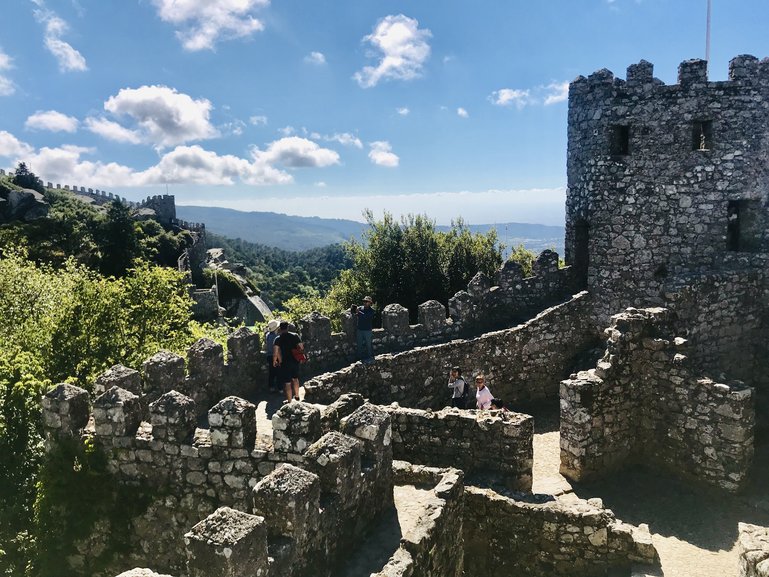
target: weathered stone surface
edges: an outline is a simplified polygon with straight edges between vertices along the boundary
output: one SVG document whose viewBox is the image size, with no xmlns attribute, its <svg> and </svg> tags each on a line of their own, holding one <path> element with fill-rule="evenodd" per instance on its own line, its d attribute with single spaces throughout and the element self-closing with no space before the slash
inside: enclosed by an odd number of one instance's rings
<svg viewBox="0 0 769 577">
<path fill-rule="evenodd" d="M 142 392 L 141 374 L 137 371 L 118 363 L 100 375 L 96 380 L 93 393 L 97 396 L 116 386 L 140 396 Z"/>
<path fill-rule="evenodd" d="M 256 407 L 251 403 L 236 396 L 229 396 L 218 403 L 209 410 L 208 418 L 211 434 L 211 445 L 217 447 L 244 449 L 250 452 L 254 447 L 256 432 Z"/>
<path fill-rule="evenodd" d="M 221 507 L 192 528 L 184 537 L 187 549 L 189 577 L 207 577 L 214 575 L 225 577 L 237 577 L 268 576 L 269 564 L 267 545 L 267 531 L 263 517 L 252 515 L 226 507 Z"/>
<path fill-rule="evenodd" d="M 89 395 L 84 389 L 65 383 L 61 383 L 46 393 L 42 399 L 43 423 L 47 438 L 52 439 L 60 437 L 77 436 L 88 421 L 89 411 Z"/>
<path fill-rule="evenodd" d="M 578 481 L 604 475 L 629 462 L 642 461 L 665 467 L 673 473 L 733 491 L 738 490 L 746 480 L 752 460 L 755 421 L 753 391 L 740 382 L 727 385 L 698 377 L 681 351 L 687 340 L 674 337 L 672 324 L 675 317 L 667 308 L 630 309 L 613 317 L 605 354 L 595 369 L 579 373 L 561 384 L 561 474 Z"/>
<path fill-rule="evenodd" d="M 739 534 L 737 547 L 740 565 L 740 577 L 769 577 L 769 527 L 763 527 L 745 523 L 739 523 Z"/>
<path fill-rule="evenodd" d="M 152 428 L 153 439 L 183 441 L 191 438 L 196 426 L 196 406 L 192 399 L 173 390 L 164 394 L 157 400 L 150 404 L 149 409 Z"/>
<path fill-rule="evenodd" d="M 139 397 L 133 393 L 118 386 L 114 386 L 94 400 L 93 414 L 96 435 L 107 438 L 111 441 L 112 437 L 134 436 L 142 419 L 142 407 Z"/>
<path fill-rule="evenodd" d="M 273 431 L 273 442 L 276 451 L 282 451 L 293 453 L 302 454 L 309 446 L 320 438 L 322 434 L 320 412 L 317 408 L 305 403 L 293 402 L 282 406 L 272 417 Z"/>
<path fill-rule="evenodd" d="M 148 395 L 154 398 L 158 398 L 159 396 L 172 390 L 183 390 L 185 378 L 185 362 L 183 358 L 173 353 L 166 351 L 160 351 L 142 364 L 142 369 L 144 385 L 144 392 Z"/>
</svg>

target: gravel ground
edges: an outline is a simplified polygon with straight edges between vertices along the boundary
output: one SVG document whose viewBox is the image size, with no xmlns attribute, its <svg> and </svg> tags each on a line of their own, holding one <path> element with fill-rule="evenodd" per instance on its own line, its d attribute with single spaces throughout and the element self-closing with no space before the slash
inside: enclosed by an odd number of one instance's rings
<svg viewBox="0 0 769 577">
<path fill-rule="evenodd" d="M 617 518 L 636 525 L 646 523 L 649 527 L 661 561 L 661 567 L 648 573 L 668 577 L 738 577 L 739 573 L 736 545 L 739 521 L 769 527 L 769 439 L 759 440 L 751 482 L 745 493 L 733 495 L 713 490 L 692 487 L 662 472 L 642 467 L 631 468 L 600 482 L 571 484 L 558 473 L 560 460 L 559 449 L 558 416 L 554 412 L 540 409 L 535 412 L 533 491 L 556 495 L 561 499 L 601 497 L 605 506 L 613 510 Z"/>
</svg>

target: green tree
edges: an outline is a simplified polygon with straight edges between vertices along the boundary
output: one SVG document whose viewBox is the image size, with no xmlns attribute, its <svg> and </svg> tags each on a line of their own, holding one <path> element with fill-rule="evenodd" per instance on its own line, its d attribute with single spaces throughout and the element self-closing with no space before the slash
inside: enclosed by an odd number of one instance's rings
<svg viewBox="0 0 769 577">
<path fill-rule="evenodd" d="M 525 278 L 533 274 L 533 264 L 537 257 L 536 253 L 526 248 L 523 244 L 518 244 L 512 251 L 507 260 L 520 264 Z"/>
<path fill-rule="evenodd" d="M 101 270 L 105 275 L 122 276 L 130 267 L 132 262 L 139 254 L 139 246 L 136 230 L 128 207 L 118 200 L 114 200 L 109 206 L 102 232 L 102 255 Z"/>
<path fill-rule="evenodd" d="M 346 308 L 350 303 L 357 302 L 366 294 L 371 294 L 380 305 L 398 303 L 408 308 L 414 321 L 420 304 L 431 299 L 437 299 L 445 304 L 456 291 L 466 287 L 468 281 L 480 270 L 491 277 L 501 263 L 501 250 L 494 230 L 484 235 L 471 233 L 461 220 L 454 221 L 449 232 L 438 231 L 433 221 L 422 215 L 403 217 L 399 223 L 387 212 L 381 220 L 376 220 L 368 210 L 364 214 L 369 225 L 362 243 L 353 241 L 347 245 L 354 263 L 351 270 L 342 272 L 330 290 L 328 298 Z"/>
<path fill-rule="evenodd" d="M 32 189 L 43 194 L 46 191 L 42 180 L 29 170 L 27 166 L 24 162 L 20 162 L 15 170 L 12 182 L 18 186 L 25 188 Z"/>
</svg>

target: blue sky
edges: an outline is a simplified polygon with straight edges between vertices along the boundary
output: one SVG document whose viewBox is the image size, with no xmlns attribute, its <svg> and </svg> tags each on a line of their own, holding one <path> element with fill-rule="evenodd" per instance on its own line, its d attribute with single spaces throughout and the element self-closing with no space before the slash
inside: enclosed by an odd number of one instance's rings
<svg viewBox="0 0 769 577">
<path fill-rule="evenodd" d="M 606 67 L 622 78 L 627 66 L 643 58 L 655 64 L 655 76 L 673 84 L 680 61 L 704 56 L 706 0 L 477 0 L 4 0 L 0 24 L 0 167 L 11 168 L 21 159 L 46 181 L 104 189 L 136 200 L 168 190 L 181 203 L 361 220 L 362 210 L 427 213 L 441 225 L 460 215 L 473 224 L 514 221 L 562 224 L 565 182 L 567 86 L 573 78 Z M 739 54 L 769 57 L 769 0 L 713 0 L 711 80 L 726 79 L 728 60 Z"/>
</svg>

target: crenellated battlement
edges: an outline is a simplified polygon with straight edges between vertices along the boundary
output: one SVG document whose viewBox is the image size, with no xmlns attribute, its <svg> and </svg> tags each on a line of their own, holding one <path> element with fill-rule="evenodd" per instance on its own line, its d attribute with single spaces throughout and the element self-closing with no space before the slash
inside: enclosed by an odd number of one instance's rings
<svg viewBox="0 0 769 577">
<path fill-rule="evenodd" d="M 410 310 L 396 303 L 389 303 L 381 309 L 382 328 L 373 330 L 373 348 L 375 354 L 392 353 L 447 342 L 453 339 L 477 335 L 489 330 L 502 329 L 527 320 L 546 307 L 566 300 L 575 292 L 571 267 L 559 268 L 559 255 L 551 250 L 545 250 L 535 259 L 532 276 L 524 278 L 520 265 L 512 261 L 505 262 L 492 279 L 480 272 L 474 276 L 465 290 L 457 292 L 448 302 L 448 309 L 438 301 L 432 300 L 418 305 L 417 324 L 410 324 Z M 346 366 L 356 355 L 356 318 L 348 311 L 342 311 L 341 316 L 343 332 L 332 333 L 330 319 L 318 313 L 308 315 L 298 321 L 300 332 L 310 357 L 307 368 L 313 374 Z"/>
</svg>

